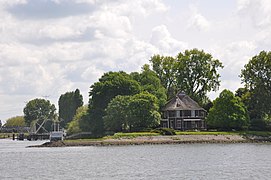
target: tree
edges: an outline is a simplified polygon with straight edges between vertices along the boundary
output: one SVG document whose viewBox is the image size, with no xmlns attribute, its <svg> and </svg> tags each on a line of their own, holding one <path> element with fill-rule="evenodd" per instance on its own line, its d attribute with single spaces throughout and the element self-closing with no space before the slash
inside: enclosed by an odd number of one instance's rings
<svg viewBox="0 0 271 180">
<path fill-rule="evenodd" d="M 157 98 L 153 95 L 146 92 L 145 92 L 131 96 L 117 96 L 113 99 L 111 101 L 108 105 L 106 110 L 106 114 L 104 117 L 105 127 L 109 130 L 116 132 L 125 131 L 138 131 L 143 130 L 147 128 L 158 127 L 160 120 L 160 115 L 158 111 L 158 103 Z"/>
<path fill-rule="evenodd" d="M 154 55 L 151 59 L 150 61 L 152 66 L 153 71 L 155 72 L 161 81 L 162 84 L 167 91 L 167 95 L 168 99 L 174 96 L 177 92 L 178 91 L 177 86 L 176 75 L 177 77 L 177 63 L 175 58 L 168 56 L 166 56 Z"/>
<path fill-rule="evenodd" d="M 91 86 L 89 96 L 90 96 L 89 103 L 89 107 L 87 116 L 83 118 L 80 127 L 84 124 L 84 126 L 88 127 L 94 136 L 102 136 L 104 133 L 104 126 L 103 117 L 105 114 L 105 110 L 108 104 L 115 96 L 120 95 L 131 95 L 136 94 L 140 92 L 140 87 L 139 83 L 133 80 L 131 76 L 124 72 L 120 71 L 121 72 L 109 72 L 104 74 L 99 80 L 100 81 L 95 83 Z"/>
<path fill-rule="evenodd" d="M 177 57 L 177 74 L 176 78 L 177 80 L 178 88 L 183 90 L 193 99 L 197 101 L 201 104 L 205 104 L 206 101 L 208 101 L 207 94 L 209 92 L 218 90 L 220 83 L 218 69 L 223 68 L 222 63 L 218 60 L 213 58 L 211 54 L 205 53 L 202 49 L 201 51 L 197 49 L 193 49 L 191 50 L 187 50 L 183 53 L 179 53 Z"/>
<path fill-rule="evenodd" d="M 133 96 L 130 103 L 129 102 L 129 106 L 130 114 L 129 112 L 130 117 L 128 122 L 129 122 L 130 131 L 140 131 L 149 128 L 157 127 L 159 125 L 161 116 L 158 111 L 159 110 L 157 98 L 153 95 L 152 94 L 143 92 L 144 93 L 137 94 Z"/>
<path fill-rule="evenodd" d="M 63 128 L 64 127 L 72 120 L 76 113 L 76 110 L 83 105 L 83 98 L 81 94 L 80 93 L 79 89 L 75 89 L 77 90 L 70 92 L 66 92 L 66 93 L 61 95 L 58 102 L 59 106 L 59 116 L 60 124 Z"/>
<path fill-rule="evenodd" d="M 25 125 L 25 121 L 23 116 L 18 116 L 10 118 L 9 118 L 4 125 L 6 127 L 24 127 Z"/>
<path fill-rule="evenodd" d="M 24 111 L 24 118 L 27 126 L 31 126 L 29 125 L 33 122 L 36 122 L 40 124 L 45 120 L 52 120 L 56 118 L 56 114 L 55 113 L 56 109 L 54 105 L 49 102 L 51 101 L 48 100 L 36 98 L 28 102 L 25 107 L 23 111 Z M 47 121 L 47 122 L 45 125 L 46 129 L 49 130 L 50 130 L 51 126 L 51 121 Z"/>
<path fill-rule="evenodd" d="M 158 100 L 159 107 L 160 109 L 165 105 L 167 98 L 166 91 L 164 87 L 162 85 L 160 80 L 155 72 L 151 70 L 150 69 L 149 65 L 145 64 L 142 68 L 142 72 L 140 73 L 137 72 L 131 73 L 131 75 L 136 81 L 140 83 L 142 91 L 149 92 L 149 93 L 155 95 Z"/>
<path fill-rule="evenodd" d="M 129 120 L 129 113 L 130 115 L 129 109 L 129 105 L 131 101 L 131 96 L 121 96 L 119 95 L 117 96 L 111 100 L 106 109 L 105 114 L 106 114 L 103 118 L 105 124 L 105 128 L 108 130 L 116 132 L 129 131 L 130 129 L 128 122 Z"/>
<path fill-rule="evenodd" d="M 271 105 L 270 107 L 271 101 L 271 52 L 261 51 L 258 55 L 254 56 L 244 67 L 241 71 L 241 76 L 240 74 L 241 79 L 249 93 L 248 103 L 248 107 L 252 124 L 254 120 L 257 122 L 262 121 L 262 125 L 266 123 L 264 121 L 270 119 L 265 117 L 271 117 Z"/>
<path fill-rule="evenodd" d="M 182 90 L 192 98 L 198 102 L 202 105 L 208 103 L 207 93 L 211 91 L 216 91 L 220 84 L 218 69 L 223 68 L 222 63 L 218 60 L 213 58 L 211 54 L 207 53 L 206 54 L 203 50 L 193 49 L 191 50 L 187 50 L 183 53 L 179 53 L 176 58 L 170 57 L 166 57 L 158 55 L 153 56 L 150 61 L 151 61 L 153 71 L 157 74 L 161 81 L 163 85 L 167 89 L 168 99 L 175 95 L 178 90 Z"/>
<path fill-rule="evenodd" d="M 248 127 L 249 123 L 249 117 L 246 108 L 242 102 L 241 101 L 239 97 L 234 96 L 234 95 L 231 91 L 227 90 L 223 90 L 220 94 L 219 97 L 214 100 L 213 107 L 211 108 L 207 117 L 207 123 L 209 127 L 217 128 L 219 129 L 226 130 L 230 130 L 234 129 L 238 130 L 245 129 Z"/>
<path fill-rule="evenodd" d="M 68 123 L 68 127 L 67 132 L 69 134 L 73 134 L 77 133 L 82 132 L 82 131 L 79 125 L 79 122 L 83 120 L 81 119 L 87 114 L 88 106 L 83 106 L 79 107 L 76 111 L 76 112 L 75 116 L 74 116 L 72 121 Z"/>
</svg>

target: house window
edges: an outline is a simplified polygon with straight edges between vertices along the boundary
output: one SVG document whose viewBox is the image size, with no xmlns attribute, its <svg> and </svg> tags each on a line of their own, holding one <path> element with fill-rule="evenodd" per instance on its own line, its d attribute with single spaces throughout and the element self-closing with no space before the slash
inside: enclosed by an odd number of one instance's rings
<svg viewBox="0 0 271 180">
<path fill-rule="evenodd" d="M 191 128 L 197 128 L 196 123 L 195 121 L 191 121 Z"/>
<path fill-rule="evenodd" d="M 166 119 L 167 117 L 167 112 L 165 110 L 162 115 L 163 116 L 161 117 Z"/>
<path fill-rule="evenodd" d="M 191 111 L 189 110 L 184 110 L 183 113 L 184 111 L 184 116 L 185 116 L 188 117 L 186 116 L 190 117 L 191 115 Z"/>
<path fill-rule="evenodd" d="M 195 116 L 198 117 L 199 115 L 199 110 L 195 110 Z"/>
<path fill-rule="evenodd" d="M 195 117 L 195 110 L 191 110 L 191 117 Z"/>
<path fill-rule="evenodd" d="M 169 117 L 175 117 L 176 116 L 176 112 L 174 111 L 169 111 Z"/>
<path fill-rule="evenodd" d="M 163 122 L 163 128 L 168 128 L 168 123 L 167 122 Z"/>
<path fill-rule="evenodd" d="M 184 115 L 182 110 L 180 110 L 180 117 L 183 117 Z"/>
<path fill-rule="evenodd" d="M 180 117 L 180 111 L 176 111 L 176 117 Z"/>
<path fill-rule="evenodd" d="M 174 124 L 172 123 L 174 123 L 172 119 L 170 122 L 170 128 L 174 129 L 172 128 L 174 128 Z"/>
<path fill-rule="evenodd" d="M 200 117 L 204 117 L 205 116 L 205 112 L 204 111 L 200 111 Z"/>
<path fill-rule="evenodd" d="M 181 120 L 177 120 L 176 128 L 177 126 L 177 128 L 181 128 Z"/>
</svg>

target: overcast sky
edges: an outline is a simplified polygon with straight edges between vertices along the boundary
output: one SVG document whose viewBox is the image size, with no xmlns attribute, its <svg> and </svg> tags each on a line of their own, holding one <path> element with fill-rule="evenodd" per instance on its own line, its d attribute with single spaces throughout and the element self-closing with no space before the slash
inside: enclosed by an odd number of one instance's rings
<svg viewBox="0 0 271 180">
<path fill-rule="evenodd" d="M 240 70 L 251 58 L 262 50 L 270 51 L 271 43 L 271 4 L 269 0 L 145 0 L 5 0 L 0 0 L 0 118 L 3 122 L 10 117 L 23 114 L 23 109 L 26 103 L 32 99 L 46 97 L 57 106 L 57 102 L 60 95 L 79 88 L 84 97 L 84 103 L 88 103 L 88 94 L 89 88 L 104 72 L 122 70 L 128 72 L 139 71 L 143 64 L 148 63 L 151 56 L 156 54 L 176 56 L 178 52 L 194 48 L 202 49 L 206 52 L 211 53 L 213 57 L 223 62 L 224 69 L 220 71 L 222 81 L 220 91 L 226 88 L 234 91 L 242 85 L 239 76 Z M 219 92 L 209 94 L 213 100 Z"/>
</svg>

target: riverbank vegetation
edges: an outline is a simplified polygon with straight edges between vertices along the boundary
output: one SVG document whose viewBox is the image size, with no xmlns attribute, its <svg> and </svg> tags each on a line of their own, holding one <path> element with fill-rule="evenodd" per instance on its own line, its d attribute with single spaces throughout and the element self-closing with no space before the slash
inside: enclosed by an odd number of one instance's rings
<svg viewBox="0 0 271 180">
<path fill-rule="evenodd" d="M 28 126 L 35 122 L 42 123 L 46 120 L 45 128 L 52 130 L 52 123 L 48 123 L 47 119 L 59 123 L 64 128 L 68 129 L 68 134 L 84 132 L 91 132 L 94 137 L 103 137 L 107 135 L 121 132 L 123 133 L 115 136 L 137 136 L 141 133 L 131 134 L 124 134 L 127 132 L 131 133 L 145 130 L 146 129 L 153 129 L 152 133 L 165 134 L 163 135 L 188 133 L 201 134 L 231 133 L 246 132 L 245 134 L 256 134 L 260 131 L 265 131 L 259 134 L 270 136 L 267 131 L 271 131 L 271 52 L 262 51 L 257 55 L 251 58 L 241 71 L 240 77 L 244 87 L 238 89 L 235 93 L 224 89 L 214 101 L 209 100 L 208 93 L 218 90 L 221 82 L 219 71 L 223 68 L 223 64 L 217 59 L 210 54 L 198 49 L 191 49 L 180 53 L 175 56 L 165 56 L 157 54 L 150 58 L 150 63 L 143 65 L 141 71 L 128 73 L 123 71 L 115 72 L 107 72 L 102 75 L 99 80 L 90 86 L 88 105 L 83 107 L 83 100 L 79 90 L 62 94 L 59 99 L 59 112 L 57 115 L 55 105 L 51 104 L 49 100 L 41 99 L 34 99 L 29 101 L 24 108 L 24 118 L 25 122 Z M 207 110 L 207 128 L 216 130 L 219 132 L 184 132 L 165 130 L 157 130 L 161 117 L 160 113 L 165 103 L 175 95 L 179 90 L 183 91 Z"/>
</svg>

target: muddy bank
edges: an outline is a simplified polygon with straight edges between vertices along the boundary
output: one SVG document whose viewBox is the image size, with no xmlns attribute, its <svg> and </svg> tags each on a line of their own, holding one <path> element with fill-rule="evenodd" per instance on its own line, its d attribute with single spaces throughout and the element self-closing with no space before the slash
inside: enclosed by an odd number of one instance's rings
<svg viewBox="0 0 271 180">
<path fill-rule="evenodd" d="M 243 143 L 266 142 L 270 142 L 270 138 L 251 136 L 231 135 L 176 135 L 174 136 L 142 136 L 134 138 L 122 138 L 114 139 L 92 140 L 93 139 L 85 140 L 75 140 L 69 141 L 69 140 L 53 142 L 47 142 L 41 145 L 31 146 L 29 147 L 60 147 L 83 146 L 111 146 L 130 145 L 161 144 L 173 144 L 196 143 Z"/>
</svg>

